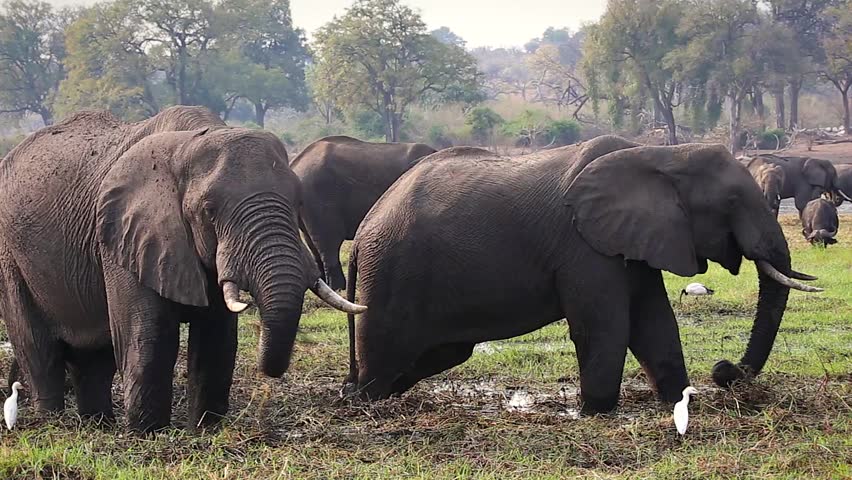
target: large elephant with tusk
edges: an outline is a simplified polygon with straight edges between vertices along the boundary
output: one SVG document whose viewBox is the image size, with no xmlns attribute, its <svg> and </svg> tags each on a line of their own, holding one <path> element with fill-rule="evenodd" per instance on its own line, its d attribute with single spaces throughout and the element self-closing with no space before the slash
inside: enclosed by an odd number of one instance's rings
<svg viewBox="0 0 852 480">
<path fill-rule="evenodd" d="M 602 412 L 617 406 L 626 352 L 632 350 L 662 401 L 677 401 L 688 382 L 677 324 L 663 282 L 662 269 L 685 277 L 705 272 L 711 260 L 737 275 L 744 258 L 755 261 L 759 282 L 758 305 L 748 345 L 739 365 L 723 360 L 713 368 L 713 378 L 720 386 L 758 374 L 768 358 L 785 311 L 789 290 L 820 291 L 795 280 L 815 280 L 793 270 L 786 238 L 750 173 L 721 146 L 692 144 L 663 147 L 643 147 L 617 137 L 603 136 L 553 155 L 518 162 L 480 149 L 451 148 L 425 158 L 390 188 L 361 223 L 353 245 L 347 289 L 351 301 L 360 290 L 360 301 L 370 308 L 356 323 L 350 315 L 351 366 L 346 388 L 372 400 L 403 392 L 420 380 L 466 361 L 477 343 L 524 334 L 566 317 L 579 362 L 581 397 L 585 411 Z"/>
<path fill-rule="evenodd" d="M 123 124 L 106 112 L 82 112 L 61 123 L 35 132 L 3 160 L 0 176 L 0 304 L 15 354 L 35 403 L 44 411 L 64 408 L 63 388 L 66 371 L 70 374 L 80 415 L 113 418 L 111 387 L 115 370 L 120 370 L 129 425 L 133 430 L 150 431 L 170 424 L 173 372 L 178 353 L 179 323 L 188 323 L 188 408 L 190 427 L 214 423 L 226 413 L 237 346 L 236 314 L 248 306 L 239 301 L 239 290 L 249 290 L 257 304 L 262 323 L 258 355 L 259 367 L 266 375 L 281 376 L 288 367 L 306 290 L 310 288 L 329 304 L 348 313 L 363 313 L 364 308 L 342 299 L 319 278 L 319 271 L 299 235 L 300 181 L 290 169 L 284 145 L 269 133 L 225 126 L 216 115 L 200 107 L 173 107 L 148 120 L 134 124 Z"/>
</svg>

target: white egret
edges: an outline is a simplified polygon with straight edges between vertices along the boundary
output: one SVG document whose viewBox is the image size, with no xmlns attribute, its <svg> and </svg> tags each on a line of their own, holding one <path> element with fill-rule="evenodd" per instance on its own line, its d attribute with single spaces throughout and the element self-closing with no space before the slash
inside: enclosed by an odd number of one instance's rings
<svg viewBox="0 0 852 480">
<path fill-rule="evenodd" d="M 680 294 L 679 301 L 681 301 L 683 295 L 694 296 L 714 295 L 715 291 L 699 283 L 690 283 L 683 289 Z"/>
<path fill-rule="evenodd" d="M 18 390 L 22 388 L 22 383 L 15 381 L 12 386 L 12 393 L 6 400 L 4 404 L 4 418 L 8 430 L 12 429 L 16 422 L 18 413 Z"/>
<path fill-rule="evenodd" d="M 675 404 L 673 415 L 674 422 L 677 430 L 680 435 L 685 434 L 688 424 L 688 404 L 690 399 L 690 395 L 699 393 L 693 386 L 688 386 L 682 391 L 683 398 Z"/>
</svg>

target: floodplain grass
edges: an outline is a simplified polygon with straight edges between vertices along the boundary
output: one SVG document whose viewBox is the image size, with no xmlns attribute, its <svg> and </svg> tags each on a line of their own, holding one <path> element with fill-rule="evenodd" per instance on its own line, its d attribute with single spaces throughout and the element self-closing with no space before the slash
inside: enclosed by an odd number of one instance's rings
<svg viewBox="0 0 852 480">
<path fill-rule="evenodd" d="M 182 358 L 175 375 L 174 426 L 154 436 L 142 437 L 127 433 L 123 425 L 103 426 L 76 418 L 70 393 L 66 411 L 56 415 L 37 414 L 25 396 L 17 429 L 0 432 L 0 479 L 43 479 L 446 478 L 704 478 L 852 478 L 852 240 L 843 227 L 852 223 L 852 215 L 841 219 L 840 243 L 823 250 L 804 243 L 796 217 L 781 218 L 793 255 L 794 268 L 821 277 L 814 284 L 827 289 L 823 294 L 791 293 L 784 321 L 765 371 L 752 383 L 725 390 L 713 386 L 709 369 L 718 359 L 738 360 L 745 348 L 757 299 L 756 273 L 752 264 L 746 261 L 739 276 L 732 276 L 714 264 L 706 274 L 689 279 L 666 274 L 666 284 L 679 324 L 690 379 L 700 392 L 690 405 L 690 429 L 682 439 L 674 432 L 670 406 L 656 402 L 635 359 L 627 355 L 620 408 L 612 415 L 577 417 L 578 370 L 566 323 L 561 321 L 524 336 L 480 345 L 469 362 L 421 383 L 402 397 L 369 404 L 340 400 L 337 392 L 349 366 L 345 315 L 321 307 L 309 294 L 290 372 L 282 379 L 265 379 L 256 370 L 255 354 L 259 322 L 255 314 L 243 315 L 239 326 L 240 344 L 230 412 L 221 429 L 200 434 L 186 432 L 185 365 Z M 716 289 L 714 297 L 678 297 L 681 288 L 694 280 Z M 0 375 L 8 371 L 9 358 L 0 352 Z M 120 390 L 115 386 L 115 400 L 120 403 Z"/>
</svg>

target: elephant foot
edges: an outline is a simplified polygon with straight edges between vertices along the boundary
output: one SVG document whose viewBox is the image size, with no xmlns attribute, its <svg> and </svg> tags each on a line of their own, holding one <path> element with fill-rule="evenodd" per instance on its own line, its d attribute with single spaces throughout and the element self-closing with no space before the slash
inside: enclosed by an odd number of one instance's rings
<svg viewBox="0 0 852 480">
<path fill-rule="evenodd" d="M 728 388 L 735 382 L 739 380 L 749 379 L 754 376 L 751 368 L 745 365 L 736 365 L 727 360 L 721 360 L 715 364 L 712 370 L 712 376 L 715 383 L 722 388 Z"/>
<path fill-rule="evenodd" d="M 619 398 L 617 394 L 613 397 L 597 398 L 580 394 L 582 403 L 581 410 L 581 414 L 591 414 L 589 415 L 609 413 L 616 409 Z"/>
</svg>

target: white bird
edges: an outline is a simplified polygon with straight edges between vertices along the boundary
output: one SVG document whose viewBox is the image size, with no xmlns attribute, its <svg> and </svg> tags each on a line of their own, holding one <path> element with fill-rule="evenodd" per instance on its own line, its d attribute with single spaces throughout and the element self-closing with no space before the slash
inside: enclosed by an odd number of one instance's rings
<svg viewBox="0 0 852 480">
<path fill-rule="evenodd" d="M 690 283 L 683 289 L 680 294 L 679 301 L 681 301 L 683 295 L 695 296 L 712 295 L 716 292 L 700 283 Z"/>
<path fill-rule="evenodd" d="M 688 405 L 691 394 L 698 394 L 698 392 L 693 386 L 688 386 L 682 391 L 683 398 L 675 404 L 673 415 L 674 422 L 677 430 L 680 435 L 685 434 L 688 424 Z"/>
<path fill-rule="evenodd" d="M 18 408 L 17 399 L 18 401 L 18 390 L 22 388 L 22 383 L 15 381 L 12 386 L 12 393 L 6 400 L 4 404 L 4 418 L 8 430 L 12 430 L 17 420 Z"/>
</svg>

